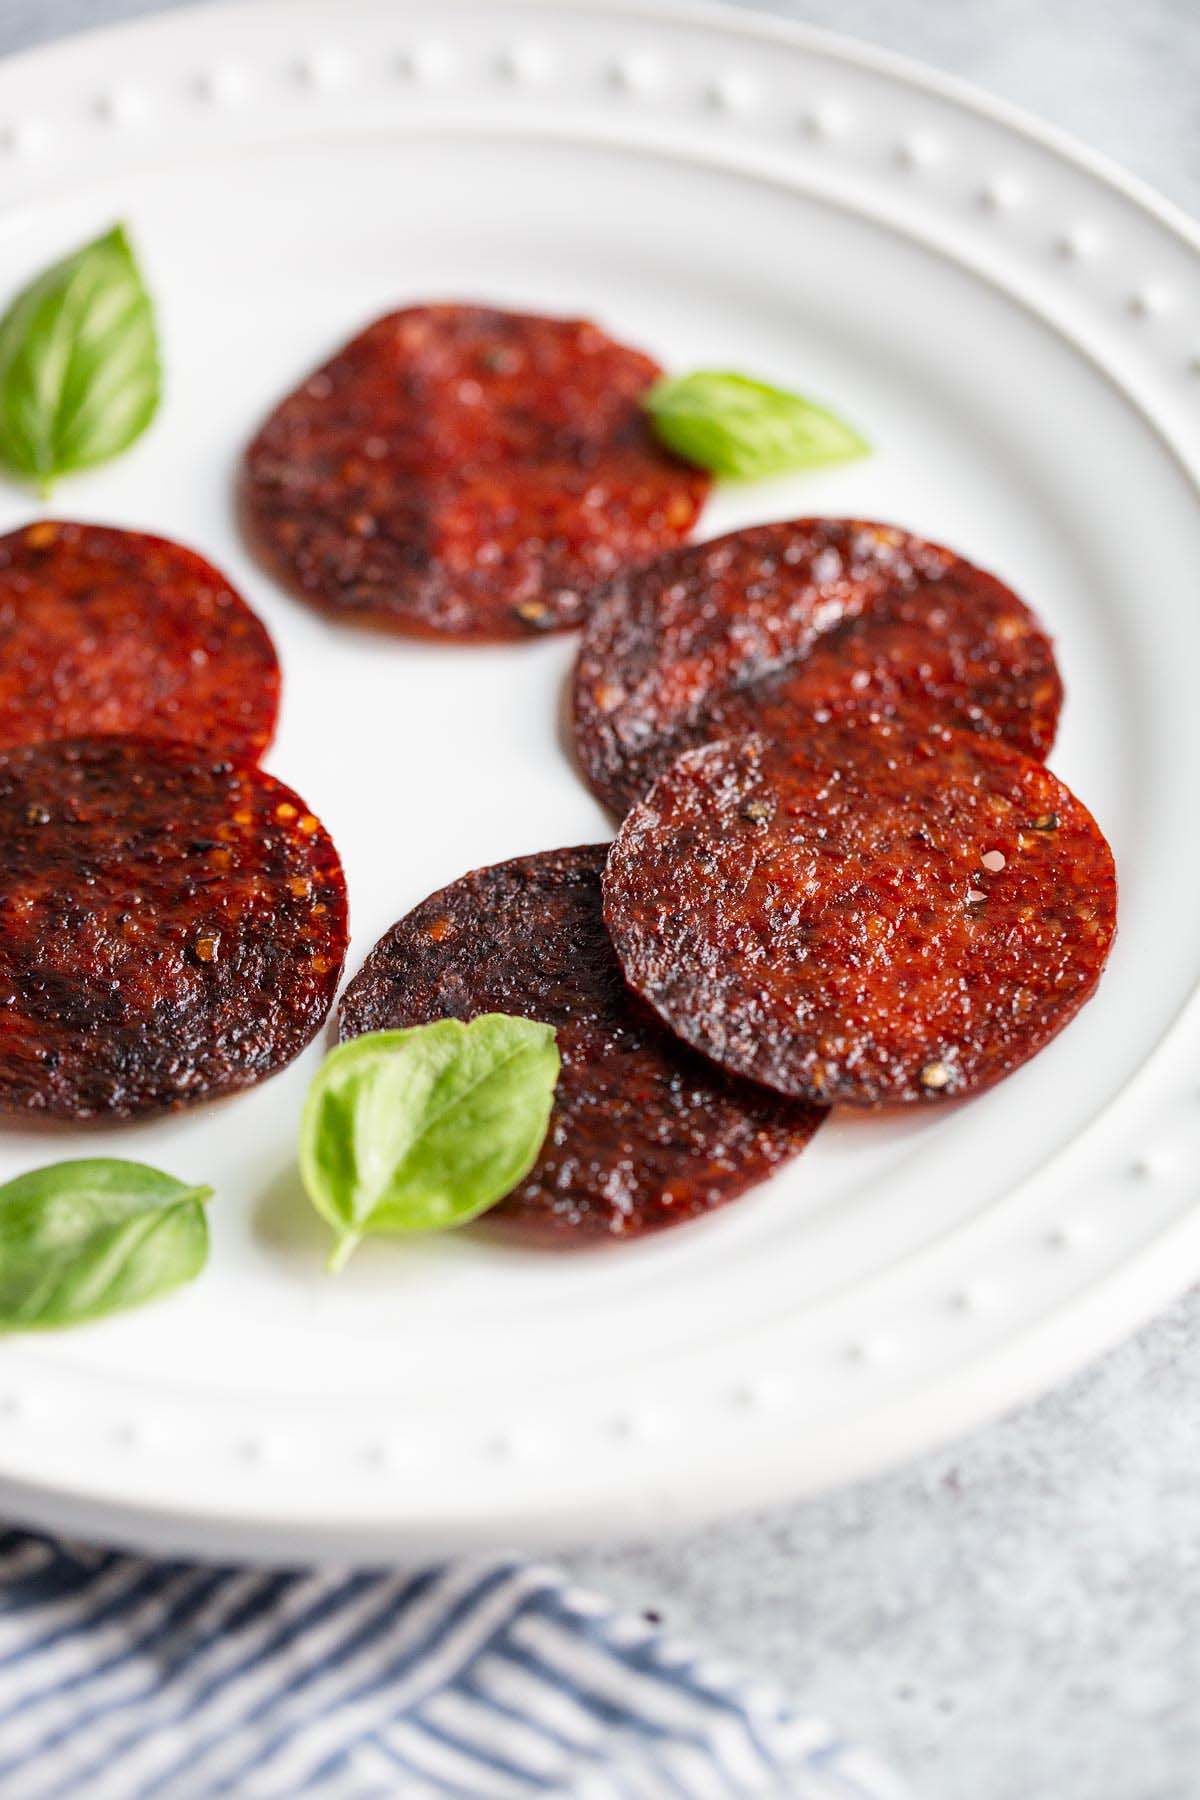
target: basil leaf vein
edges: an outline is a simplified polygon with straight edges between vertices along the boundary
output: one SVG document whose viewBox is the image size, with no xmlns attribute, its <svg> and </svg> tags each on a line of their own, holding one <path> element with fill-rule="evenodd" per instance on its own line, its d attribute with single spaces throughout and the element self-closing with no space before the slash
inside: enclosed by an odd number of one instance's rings
<svg viewBox="0 0 1200 1800">
<path fill-rule="evenodd" d="M 701 371 L 659 381 L 644 396 L 643 405 L 661 442 L 676 455 L 719 476 L 746 481 L 840 462 L 869 454 L 869 445 L 850 425 L 829 410 L 797 394 L 732 372 Z"/>
<path fill-rule="evenodd" d="M 43 1329 L 74 1324 L 141 1304 L 195 1277 L 207 1260 L 208 1234 L 204 1206 L 213 1189 L 188 1185 L 146 1165 L 117 1159 L 69 1160 L 26 1173 L 0 1187 L 0 1331 Z"/>
<path fill-rule="evenodd" d="M 128 447 L 149 426 L 161 399 L 161 366 L 152 304 L 126 232 L 120 225 L 46 270 L 18 295 L 0 321 L 0 460 L 47 491 L 56 477 L 106 461 Z"/>
<path fill-rule="evenodd" d="M 541 1148 L 548 1125 L 560 1063 L 552 1026 L 503 1014 L 485 1014 L 467 1023 L 450 1018 L 403 1030 L 367 1033 L 332 1050 L 313 1080 L 303 1113 L 299 1156 L 302 1178 L 313 1205 L 338 1234 L 332 1264 L 340 1267 L 364 1235 L 427 1232 L 463 1225 L 503 1198 L 529 1173 Z"/>
</svg>

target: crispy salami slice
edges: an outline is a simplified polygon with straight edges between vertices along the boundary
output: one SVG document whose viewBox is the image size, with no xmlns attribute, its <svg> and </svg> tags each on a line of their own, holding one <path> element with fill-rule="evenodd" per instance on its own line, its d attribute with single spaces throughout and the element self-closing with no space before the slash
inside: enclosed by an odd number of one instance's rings
<svg viewBox="0 0 1200 1800">
<path fill-rule="evenodd" d="M 705 746 L 681 756 L 625 818 L 604 877 L 606 920 L 627 979 L 682 1038 L 728 1068 L 795 1096 L 855 1104 L 941 1100 L 985 1090 L 1034 1055 L 1071 1019 L 1096 986 L 1115 931 L 1116 885 L 1111 851 L 1088 812 L 1044 766 L 996 743 L 916 722 L 846 718 L 779 743 L 752 738 Z"/>
<path fill-rule="evenodd" d="M 341 1037 L 500 1010 L 555 1025 L 562 1066 L 548 1138 L 532 1174 L 488 1217 L 531 1237 L 557 1243 L 634 1237 L 695 1218 L 742 1193 L 807 1144 L 824 1113 L 728 1076 L 675 1040 L 625 985 L 602 920 L 600 880 L 607 847 L 593 846 L 529 856 L 469 874 L 422 903 L 381 938 L 342 998 Z"/>
<path fill-rule="evenodd" d="M 0 1109 L 76 1120 L 129 1117 L 186 1106 L 249 1086 L 283 1067 L 313 1038 L 332 1003 L 346 947 L 346 895 L 338 855 L 322 826 L 292 791 L 250 763 L 234 763 L 176 741 L 99 736 L 19 747 L 0 754 Z"/>
<path fill-rule="evenodd" d="M 688 537 L 709 488 L 709 478 L 658 447 L 639 402 L 661 371 L 650 358 L 609 338 L 593 325 L 474 306 L 434 305 L 409 308 L 377 320 L 280 404 L 253 441 L 244 460 L 243 513 L 250 537 L 266 563 L 300 595 L 339 614 L 409 633 L 481 639 L 517 638 L 580 624 L 595 590 L 626 562 L 644 560 Z"/>
<path fill-rule="evenodd" d="M 159 537 L 86 524 L 40 521 L 0 538 L 0 749 L 46 739 L 102 733 L 130 733 L 183 739 L 222 753 L 257 759 L 272 739 L 279 702 L 280 672 L 274 648 L 263 624 L 218 571 L 196 553 Z"/>
<path fill-rule="evenodd" d="M 876 711 L 915 706 L 932 720 L 1002 739 L 1041 760 L 1053 743 L 1062 692 L 1051 642 L 1028 609 L 1005 585 L 948 550 L 886 526 L 853 520 L 811 519 L 759 526 L 666 554 L 648 567 L 619 577 L 593 611 L 582 641 L 574 685 L 574 729 L 578 760 L 593 791 L 620 817 L 683 748 L 752 730 L 766 736 L 786 736 L 796 723 L 864 705 Z"/>
</svg>

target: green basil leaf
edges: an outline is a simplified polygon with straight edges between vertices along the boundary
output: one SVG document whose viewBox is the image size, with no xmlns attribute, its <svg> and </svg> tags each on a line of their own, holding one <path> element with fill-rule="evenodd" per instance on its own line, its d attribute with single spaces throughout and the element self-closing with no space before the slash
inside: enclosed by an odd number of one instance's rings
<svg viewBox="0 0 1200 1800">
<path fill-rule="evenodd" d="M 661 442 L 676 455 L 721 477 L 748 480 L 840 462 L 869 454 L 869 444 L 845 422 L 831 412 L 798 395 L 734 373 L 700 371 L 683 377 L 663 379 L 650 389 L 643 402 Z"/>
<path fill-rule="evenodd" d="M 0 1187 L 0 1330 L 25 1330 L 70 1325 L 140 1304 L 193 1278 L 205 1264 L 209 1242 L 203 1203 L 211 1196 L 211 1188 L 189 1186 L 143 1164 L 113 1159 L 83 1159 L 58 1163 L 24 1174 Z"/>
<path fill-rule="evenodd" d="M 364 1234 L 430 1232 L 464 1224 L 503 1198 L 532 1169 L 545 1137 L 560 1065 L 553 1027 L 520 1017 L 488 1013 L 466 1023 L 450 1018 L 410 1029 L 367 1033 L 330 1052 L 310 1087 L 302 1120 L 299 1163 L 303 1180 L 314 1206 L 339 1234 L 331 1265 L 339 1268 Z"/>
<path fill-rule="evenodd" d="M 0 461 L 36 482 L 45 494 L 56 477 L 100 463 L 126 449 L 146 428 L 157 410 L 161 392 L 161 368 L 152 306 L 124 228 L 119 226 L 47 270 L 20 294 L 0 321 Z"/>
</svg>

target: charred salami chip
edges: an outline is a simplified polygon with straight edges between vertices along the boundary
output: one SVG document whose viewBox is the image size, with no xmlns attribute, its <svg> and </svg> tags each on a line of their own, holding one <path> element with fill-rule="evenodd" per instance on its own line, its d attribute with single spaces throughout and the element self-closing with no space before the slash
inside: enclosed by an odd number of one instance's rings
<svg viewBox="0 0 1200 1800">
<path fill-rule="evenodd" d="M 628 981 L 682 1038 L 727 1067 L 794 1096 L 858 1105 L 947 1099 L 984 1090 L 1033 1056 L 1069 1021 L 1095 988 L 1115 930 L 1116 890 L 1112 853 L 1088 812 L 1044 766 L 994 742 L 897 718 L 880 724 L 851 717 L 779 744 L 753 738 L 701 747 L 680 757 L 627 817 L 612 849 L 604 880 L 606 920 Z"/>
<path fill-rule="evenodd" d="M 470 874 L 425 901 L 381 938 L 342 998 L 341 1037 L 499 1010 L 555 1025 L 562 1066 L 548 1138 L 531 1176 L 488 1217 L 533 1237 L 560 1243 L 633 1237 L 695 1218 L 743 1192 L 808 1143 L 824 1113 L 728 1076 L 675 1040 L 625 985 L 602 920 L 600 880 L 607 847 L 595 845 L 526 857 Z"/>
<path fill-rule="evenodd" d="M 218 571 L 194 552 L 159 537 L 91 525 L 41 521 L 0 538 L 0 749 L 47 739 L 103 733 L 128 733 L 184 739 L 221 753 L 257 759 L 273 736 L 281 679 L 275 651 L 264 626 Z"/>
<path fill-rule="evenodd" d="M 340 614 L 406 632 L 483 639 L 517 638 L 579 624 L 596 589 L 627 561 L 641 561 L 687 538 L 708 491 L 709 478 L 658 447 L 639 400 L 661 371 L 649 357 L 616 342 L 590 324 L 456 304 L 413 307 L 378 319 L 278 406 L 246 452 L 242 510 L 251 539 L 267 564 L 300 595 Z"/>
<path fill-rule="evenodd" d="M 175 741 L 99 736 L 19 747 L 0 754 L 0 1109 L 74 1120 L 128 1117 L 186 1106 L 251 1085 L 285 1065 L 313 1038 L 331 1006 L 346 947 L 346 892 L 337 853 L 322 826 L 292 791 L 250 763 L 233 763 Z"/>
<path fill-rule="evenodd" d="M 929 719 L 999 738 L 1041 760 L 1052 746 L 1062 694 L 1051 642 L 1023 603 L 1002 583 L 948 550 L 889 527 L 852 520 L 812 519 L 759 526 L 666 554 L 647 567 L 621 576 L 592 612 L 581 646 L 574 684 L 575 741 L 580 764 L 591 787 L 619 817 L 684 748 L 749 731 L 785 737 L 796 724 L 851 708 L 919 708 Z"/>
</svg>

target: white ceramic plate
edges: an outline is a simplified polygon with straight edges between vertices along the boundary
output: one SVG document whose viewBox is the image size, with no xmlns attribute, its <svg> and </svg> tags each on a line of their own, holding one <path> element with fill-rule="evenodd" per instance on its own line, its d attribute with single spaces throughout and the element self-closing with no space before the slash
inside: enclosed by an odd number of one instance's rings
<svg viewBox="0 0 1200 1800">
<path fill-rule="evenodd" d="M 179 536 L 223 564 L 270 624 L 285 661 L 285 711 L 269 766 L 299 789 L 332 829 L 350 874 L 353 968 L 392 919 L 469 866 L 608 834 L 560 745 L 556 710 L 572 640 L 486 650 L 408 645 L 327 623 L 274 588 L 238 543 L 228 497 L 238 448 L 266 408 L 349 331 L 397 301 L 470 295 L 596 318 L 673 366 L 741 366 L 832 399 L 879 447 L 869 462 L 716 498 L 704 530 L 807 510 L 890 518 L 959 547 L 1016 585 L 1057 634 L 1069 695 L 1055 762 L 1112 838 L 1121 878 L 1120 939 L 1096 1001 L 1040 1059 L 982 1101 L 896 1120 L 835 1117 L 800 1161 L 732 1208 L 655 1242 L 568 1258 L 502 1248 L 475 1235 L 368 1246 L 336 1281 L 293 1169 L 296 1117 L 322 1046 L 253 1094 L 166 1122 L 99 1134 L 4 1130 L 0 1177 L 63 1154 L 124 1153 L 215 1184 L 213 1264 L 194 1288 L 136 1316 L 0 1348 L 0 1511 L 53 1526 L 190 1552 L 362 1558 L 469 1543 L 654 1531 L 872 1471 L 1034 1393 L 1129 1329 L 1200 1273 L 1200 1019 L 1191 998 L 1200 970 L 1200 610 L 1200 256 L 1187 223 L 1082 152 L 958 87 L 846 43 L 738 16 L 500 0 L 263 0 L 187 13 L 68 43 L 0 67 L 0 247 L 6 288 L 119 215 L 130 220 L 159 299 L 170 383 L 164 416 L 131 456 L 57 496 L 56 510 Z M 28 517 L 29 502 L 5 488 L 0 528 Z"/>
</svg>

